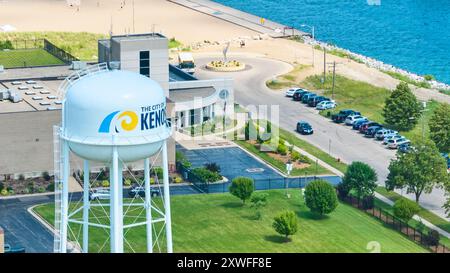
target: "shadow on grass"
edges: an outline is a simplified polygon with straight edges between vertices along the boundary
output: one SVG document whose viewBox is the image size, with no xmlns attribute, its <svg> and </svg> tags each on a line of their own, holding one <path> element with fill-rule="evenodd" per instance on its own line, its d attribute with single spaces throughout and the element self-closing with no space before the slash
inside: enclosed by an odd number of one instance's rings
<svg viewBox="0 0 450 273">
<path fill-rule="evenodd" d="M 271 241 L 270 242 L 282 244 L 290 242 L 291 241 L 290 237 L 287 241 L 286 238 L 284 236 L 276 235 L 267 235 L 263 238 L 267 241 Z"/>
<path fill-rule="evenodd" d="M 239 202 L 226 202 L 228 203 L 223 203 L 219 206 L 221 206 L 225 208 L 240 208 L 244 207 L 243 203 Z"/>
</svg>

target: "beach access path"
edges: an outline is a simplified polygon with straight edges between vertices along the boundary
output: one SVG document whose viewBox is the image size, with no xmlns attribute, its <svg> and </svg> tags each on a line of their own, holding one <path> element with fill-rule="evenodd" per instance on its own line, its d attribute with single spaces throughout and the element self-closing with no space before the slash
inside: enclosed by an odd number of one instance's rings
<svg viewBox="0 0 450 273">
<path fill-rule="evenodd" d="M 212 1 L 204 0 L 168 0 L 168 1 L 185 7 L 197 11 L 223 20 L 257 32 L 262 34 L 266 34 L 273 38 L 280 38 L 295 35 L 305 35 L 306 33 L 285 25 L 272 21 L 232 8 L 220 4 Z"/>
</svg>

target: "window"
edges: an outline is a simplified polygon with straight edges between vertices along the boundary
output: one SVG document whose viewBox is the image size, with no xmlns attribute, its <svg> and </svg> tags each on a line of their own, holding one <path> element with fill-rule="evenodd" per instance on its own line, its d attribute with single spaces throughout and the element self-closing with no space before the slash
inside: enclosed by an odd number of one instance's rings
<svg viewBox="0 0 450 273">
<path fill-rule="evenodd" d="M 148 51 L 140 51 L 140 57 L 139 61 L 140 67 L 140 74 L 144 75 L 145 76 L 150 77 L 150 52 Z"/>
</svg>

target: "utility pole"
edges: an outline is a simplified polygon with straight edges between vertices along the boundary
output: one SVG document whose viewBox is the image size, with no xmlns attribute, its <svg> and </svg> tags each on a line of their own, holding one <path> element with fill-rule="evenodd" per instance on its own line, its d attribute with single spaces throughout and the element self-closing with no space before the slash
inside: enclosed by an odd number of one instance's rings
<svg viewBox="0 0 450 273">
<path fill-rule="evenodd" d="M 334 98 L 334 92 L 335 86 L 336 70 L 336 66 L 342 63 L 336 63 L 338 62 L 334 61 L 331 63 L 327 63 L 331 65 L 332 65 L 333 69 L 332 84 L 332 93 L 331 97 L 333 101 Z"/>
</svg>

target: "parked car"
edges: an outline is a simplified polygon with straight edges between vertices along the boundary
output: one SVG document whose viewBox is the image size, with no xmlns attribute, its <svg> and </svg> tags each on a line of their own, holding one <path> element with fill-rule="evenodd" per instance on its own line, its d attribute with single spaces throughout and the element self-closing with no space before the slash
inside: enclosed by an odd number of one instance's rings
<svg viewBox="0 0 450 273">
<path fill-rule="evenodd" d="M 135 186 L 131 188 L 130 188 L 128 192 L 129 196 L 132 197 L 136 197 L 138 196 L 145 197 L 145 187 L 139 186 Z M 156 197 L 160 195 L 160 190 L 157 188 L 150 188 L 150 192 L 152 197 Z"/>
<path fill-rule="evenodd" d="M 349 115 L 345 120 L 345 124 L 348 125 L 352 125 L 358 120 L 362 120 L 366 118 L 360 115 Z"/>
<path fill-rule="evenodd" d="M 360 133 L 365 134 L 366 130 L 370 127 L 375 126 L 380 126 L 382 125 L 376 122 L 370 121 L 365 123 L 360 126 L 359 131 Z"/>
<path fill-rule="evenodd" d="M 293 87 L 295 88 L 288 88 L 290 89 L 286 90 L 285 95 L 287 97 L 293 97 L 294 93 L 298 90 L 302 90 L 298 87 Z"/>
<path fill-rule="evenodd" d="M 361 115 L 360 112 L 354 111 L 355 110 L 345 109 L 347 110 L 342 110 L 337 114 L 333 114 L 331 118 L 332 118 L 333 121 L 337 123 L 341 123 L 344 122 L 347 117 L 351 115 Z"/>
<path fill-rule="evenodd" d="M 105 200 L 110 199 L 110 191 L 107 189 L 95 189 L 91 191 L 90 190 L 89 196 L 89 200 Z"/>
<path fill-rule="evenodd" d="M 301 89 L 296 90 L 293 95 L 292 97 L 294 101 L 301 101 L 302 97 L 306 94 L 312 93 L 304 89 L 299 88 Z"/>
<path fill-rule="evenodd" d="M 322 96 L 317 96 L 310 99 L 309 98 L 308 105 L 308 106 L 312 107 L 316 107 L 318 103 L 322 102 L 323 101 L 330 101 L 330 99 L 326 97 Z"/>
<path fill-rule="evenodd" d="M 399 152 L 403 153 L 407 153 L 411 151 L 412 147 L 410 143 L 408 142 L 406 143 L 400 144 L 398 147 Z"/>
<path fill-rule="evenodd" d="M 359 130 L 360 126 L 365 123 L 369 122 L 370 121 L 366 118 L 362 119 L 361 119 L 354 122 L 352 128 L 355 130 Z"/>
<path fill-rule="evenodd" d="M 25 248 L 20 246 L 13 247 L 9 244 L 4 244 L 4 253 L 25 253 Z"/>
<path fill-rule="evenodd" d="M 376 139 L 381 141 L 382 140 L 386 137 L 396 135 L 398 134 L 398 132 L 390 129 L 382 129 L 377 132 L 375 136 Z"/>
<path fill-rule="evenodd" d="M 300 121 L 297 123 L 296 130 L 297 132 L 304 135 L 308 135 L 313 134 L 313 130 L 311 125 L 308 123 L 304 121 Z"/>
<path fill-rule="evenodd" d="M 306 94 L 303 96 L 301 101 L 305 104 L 308 103 L 309 99 L 313 97 L 317 96 L 317 95 L 313 93 L 308 93 L 310 94 Z"/>
<path fill-rule="evenodd" d="M 364 135 L 366 136 L 364 137 L 374 138 L 376 133 L 384 128 L 380 126 L 372 126 L 370 127 L 369 127 L 366 131 Z"/>
<path fill-rule="evenodd" d="M 449 173 L 450 171 L 450 158 L 449 154 L 445 153 L 441 153 L 441 154 L 447 161 L 447 169 Z"/>
<path fill-rule="evenodd" d="M 317 110 L 326 110 L 331 109 L 336 107 L 338 105 L 333 101 L 323 101 L 319 103 L 318 103 L 316 107 Z"/>
<path fill-rule="evenodd" d="M 400 145 L 411 142 L 409 140 L 403 137 L 404 138 L 396 139 L 392 139 L 388 141 L 387 146 L 388 148 L 393 149 L 397 149 Z"/>
<path fill-rule="evenodd" d="M 395 135 L 389 136 L 388 136 L 384 138 L 382 143 L 384 144 L 382 145 L 387 145 L 389 140 L 395 139 L 399 139 L 404 138 L 404 137 L 398 134 Z"/>
</svg>

